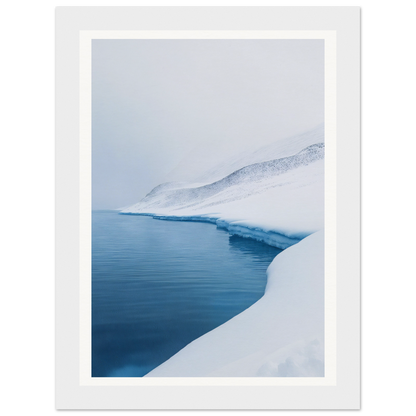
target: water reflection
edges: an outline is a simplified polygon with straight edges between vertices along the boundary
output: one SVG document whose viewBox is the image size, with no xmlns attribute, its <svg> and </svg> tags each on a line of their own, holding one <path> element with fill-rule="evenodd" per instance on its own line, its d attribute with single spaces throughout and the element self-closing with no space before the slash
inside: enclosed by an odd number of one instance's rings
<svg viewBox="0 0 416 416">
<path fill-rule="evenodd" d="M 255 240 L 250 238 L 246 238 L 235 235 L 231 235 L 229 239 L 230 250 L 240 252 L 246 255 L 251 256 L 254 260 L 258 260 L 262 262 L 270 260 L 270 263 L 274 258 L 278 254 L 283 250 Z"/>
</svg>

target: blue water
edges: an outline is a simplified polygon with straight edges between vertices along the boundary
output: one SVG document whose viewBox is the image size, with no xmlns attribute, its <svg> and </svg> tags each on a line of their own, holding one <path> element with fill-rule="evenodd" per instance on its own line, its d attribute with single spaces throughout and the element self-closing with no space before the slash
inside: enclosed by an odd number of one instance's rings
<svg viewBox="0 0 416 416">
<path fill-rule="evenodd" d="M 193 222 L 160 221 L 144 216 L 120 215 L 112 211 L 94 211 L 92 215 L 92 377 L 141 377 L 165 361 L 193 340 L 215 328 L 249 307 L 263 295 L 266 283 L 266 269 L 273 259 L 281 250 L 253 240 L 230 235 L 212 224 Z"/>
</svg>

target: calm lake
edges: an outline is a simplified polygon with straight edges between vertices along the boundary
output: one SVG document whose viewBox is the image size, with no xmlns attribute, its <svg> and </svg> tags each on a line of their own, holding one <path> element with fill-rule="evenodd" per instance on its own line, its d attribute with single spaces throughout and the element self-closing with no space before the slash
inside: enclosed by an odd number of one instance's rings
<svg viewBox="0 0 416 416">
<path fill-rule="evenodd" d="M 217 327 L 249 307 L 263 296 L 266 283 L 266 268 L 281 250 L 253 240 L 229 235 L 226 231 L 217 229 L 215 225 L 207 223 L 175 221 L 161 221 L 145 216 L 121 215 L 113 211 L 93 211 L 92 216 L 92 377 L 141 377 L 168 359 L 193 340 Z"/>
</svg>

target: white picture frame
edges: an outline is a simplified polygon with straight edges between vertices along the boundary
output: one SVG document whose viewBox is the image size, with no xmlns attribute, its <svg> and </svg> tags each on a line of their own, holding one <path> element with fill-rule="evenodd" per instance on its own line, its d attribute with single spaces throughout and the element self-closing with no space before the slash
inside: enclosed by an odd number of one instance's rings
<svg viewBox="0 0 416 416">
<path fill-rule="evenodd" d="M 353 7 L 295 7 L 247 8 L 137 7 L 93 8 L 63 7 L 56 10 L 56 268 L 56 408 L 61 409 L 358 409 L 360 405 L 360 102 L 360 9 Z M 325 339 L 328 363 L 332 361 L 326 380 L 260 380 L 152 379 L 152 382 L 101 379 L 91 383 L 83 369 L 88 368 L 88 335 L 90 324 L 88 281 L 83 274 L 90 266 L 88 248 L 91 244 L 88 200 L 90 189 L 89 141 L 90 119 L 88 96 L 91 85 L 88 75 L 89 45 L 92 39 L 114 37 L 128 39 L 137 36 L 149 36 L 198 38 L 198 36 L 249 38 L 256 36 L 281 36 L 285 33 L 294 38 L 323 38 L 331 56 L 326 61 L 326 87 L 331 93 L 325 96 L 328 104 L 325 108 L 326 123 L 329 127 L 325 134 L 333 135 L 332 153 L 326 153 L 326 187 L 333 200 L 333 216 L 325 225 L 328 248 L 334 252 L 331 268 L 334 279 L 326 287 L 325 308 L 333 312 L 325 316 Z"/>
</svg>

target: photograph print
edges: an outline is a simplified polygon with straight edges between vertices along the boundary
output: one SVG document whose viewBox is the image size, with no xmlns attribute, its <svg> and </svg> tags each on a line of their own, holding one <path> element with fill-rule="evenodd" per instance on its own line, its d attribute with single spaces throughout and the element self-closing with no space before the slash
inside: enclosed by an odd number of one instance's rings
<svg viewBox="0 0 416 416">
<path fill-rule="evenodd" d="M 325 41 L 321 39 L 93 39 L 91 43 L 91 336 L 91 378 L 207 377 L 321 378 L 325 375 Z"/>
</svg>

